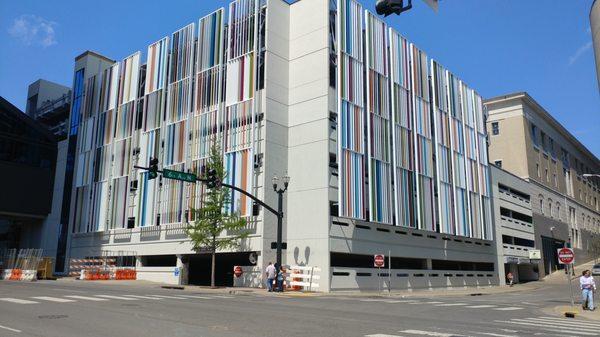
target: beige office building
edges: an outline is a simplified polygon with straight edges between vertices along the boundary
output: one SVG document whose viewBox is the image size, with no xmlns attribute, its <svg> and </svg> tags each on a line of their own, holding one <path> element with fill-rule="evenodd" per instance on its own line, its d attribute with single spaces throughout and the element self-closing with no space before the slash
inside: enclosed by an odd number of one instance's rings
<svg viewBox="0 0 600 337">
<path fill-rule="evenodd" d="M 485 101 L 489 116 L 486 124 L 489 136 L 489 162 L 529 182 L 536 244 L 542 251 L 542 259 L 539 266 L 540 278 L 561 266 L 557 266 L 556 249 L 570 243 L 576 250 L 576 264 L 592 259 L 592 241 L 600 239 L 600 178 L 587 175 L 600 173 L 600 160 L 582 144 L 525 91 L 491 98 Z"/>
</svg>

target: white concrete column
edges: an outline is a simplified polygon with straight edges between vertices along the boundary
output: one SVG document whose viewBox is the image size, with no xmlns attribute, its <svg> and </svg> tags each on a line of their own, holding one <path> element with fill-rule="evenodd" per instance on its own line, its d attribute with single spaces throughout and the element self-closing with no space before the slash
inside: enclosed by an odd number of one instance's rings
<svg viewBox="0 0 600 337">
<path fill-rule="evenodd" d="M 189 264 L 188 258 L 184 255 L 178 254 L 177 256 L 176 267 L 180 268 L 179 285 L 184 285 L 188 284 L 188 280 Z"/>
</svg>

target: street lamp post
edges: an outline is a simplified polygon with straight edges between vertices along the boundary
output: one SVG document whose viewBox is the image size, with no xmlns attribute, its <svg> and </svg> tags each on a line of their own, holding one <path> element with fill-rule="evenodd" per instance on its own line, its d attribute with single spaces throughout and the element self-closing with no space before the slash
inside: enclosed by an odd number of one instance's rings
<svg viewBox="0 0 600 337">
<path fill-rule="evenodd" d="M 278 186 L 279 179 L 276 175 L 272 178 L 272 182 L 274 191 L 278 194 L 278 203 L 277 226 L 277 240 L 276 261 L 279 269 L 281 268 L 282 262 L 282 233 L 283 211 L 283 195 L 287 189 L 290 179 L 290 177 L 285 174 L 281 179 L 283 183 L 283 189 Z"/>
</svg>

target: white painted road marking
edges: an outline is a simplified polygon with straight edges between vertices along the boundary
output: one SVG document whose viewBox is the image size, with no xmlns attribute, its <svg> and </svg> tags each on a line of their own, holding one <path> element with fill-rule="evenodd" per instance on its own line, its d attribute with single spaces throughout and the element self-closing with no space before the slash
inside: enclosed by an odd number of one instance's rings
<svg viewBox="0 0 600 337">
<path fill-rule="evenodd" d="M 54 302 L 63 303 L 71 302 L 75 302 L 75 300 L 61 298 L 45 296 L 40 296 L 38 297 L 32 297 L 30 298 L 36 299 Z"/>
<path fill-rule="evenodd" d="M 554 332 L 559 332 L 577 335 L 599 336 L 598 332 L 597 334 L 598 329 L 583 328 L 579 328 L 575 326 L 567 327 L 559 325 L 548 323 L 542 325 L 540 322 L 534 322 L 530 321 L 528 322 L 524 320 L 520 321 L 513 319 L 509 321 L 501 321 L 497 320 L 493 322 L 514 324 L 521 325 L 529 326 L 533 326 Z M 551 328 L 552 330 L 547 329 Z"/>
<path fill-rule="evenodd" d="M 471 306 L 466 306 L 466 308 L 472 308 L 476 309 L 481 308 L 494 308 L 497 306 L 495 305 L 473 305 Z"/>
<path fill-rule="evenodd" d="M 155 297 L 146 296 L 134 295 L 123 295 L 125 296 L 134 298 L 145 299 L 157 300 L 161 300 L 161 298 Z"/>
<path fill-rule="evenodd" d="M 138 299 L 127 297 L 118 296 L 108 295 L 95 295 L 93 296 L 99 297 L 111 299 L 124 300 L 133 301 Z"/>
<path fill-rule="evenodd" d="M 524 308 L 518 307 L 503 307 L 501 308 L 496 308 L 492 310 L 504 311 L 508 311 L 521 310 Z"/>
<path fill-rule="evenodd" d="M 202 296 L 190 295 L 180 295 L 180 296 L 188 298 L 201 299 L 211 299 L 211 297 Z"/>
<path fill-rule="evenodd" d="M 108 301 L 108 299 L 93 297 L 82 296 L 76 295 L 65 295 L 64 297 L 72 298 L 81 300 L 98 301 Z"/>
<path fill-rule="evenodd" d="M 18 333 L 22 332 L 21 330 L 15 329 L 8 327 L 0 325 L 0 328 L 5 329 L 9 331 L 15 332 Z"/>
<path fill-rule="evenodd" d="M 14 298 L 0 298 L 0 301 L 4 301 L 13 303 L 22 304 L 32 304 L 39 303 L 39 302 L 27 300 L 18 299 Z"/>
<path fill-rule="evenodd" d="M 171 299 L 187 299 L 189 298 L 174 296 L 159 295 L 155 295 L 151 294 L 146 296 L 149 296 L 162 298 Z"/>
<path fill-rule="evenodd" d="M 365 337 L 403 337 L 401 336 L 396 335 L 382 334 L 371 334 L 369 335 L 365 335 Z"/>
<path fill-rule="evenodd" d="M 464 306 L 468 304 L 464 303 L 446 303 L 444 304 L 440 304 L 434 305 L 440 307 L 459 306 Z"/>
<path fill-rule="evenodd" d="M 459 335 L 450 333 L 445 333 L 429 331 L 417 330 L 404 330 L 398 332 L 404 333 L 418 335 L 422 335 L 440 337 L 456 337 L 461 336 L 463 335 Z"/>
</svg>

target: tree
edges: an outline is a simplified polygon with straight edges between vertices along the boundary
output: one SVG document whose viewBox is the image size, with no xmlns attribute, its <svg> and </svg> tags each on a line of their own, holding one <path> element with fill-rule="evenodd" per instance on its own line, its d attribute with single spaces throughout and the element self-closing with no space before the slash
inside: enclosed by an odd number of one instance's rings
<svg viewBox="0 0 600 337">
<path fill-rule="evenodd" d="M 236 248 L 241 244 L 241 241 L 247 237 L 249 233 L 246 229 L 246 220 L 240 217 L 239 213 L 227 211 L 228 207 L 232 201 L 230 189 L 222 187 L 220 183 L 212 188 L 207 188 L 201 208 L 192 210 L 195 220 L 187 226 L 186 233 L 192 241 L 193 248 L 196 252 L 205 251 L 211 252 L 211 287 L 215 288 L 215 272 L 216 254 L 217 250 Z M 226 178 L 227 173 L 224 169 L 222 154 L 219 147 L 214 144 L 211 147 L 209 158 L 202 177 L 203 179 L 207 179 L 207 174 L 211 169 L 215 171 L 217 179 L 221 183 Z"/>
</svg>

